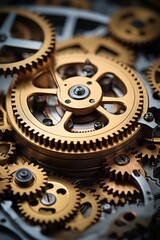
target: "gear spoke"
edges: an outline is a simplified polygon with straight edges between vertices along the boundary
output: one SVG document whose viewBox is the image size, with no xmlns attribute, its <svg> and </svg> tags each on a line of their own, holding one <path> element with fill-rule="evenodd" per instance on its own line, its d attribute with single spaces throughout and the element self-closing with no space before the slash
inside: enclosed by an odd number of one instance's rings
<svg viewBox="0 0 160 240">
<path fill-rule="evenodd" d="M 12 27 L 16 16 L 16 13 L 12 13 L 14 12 L 10 13 L 9 13 L 6 18 L 3 24 L 0 29 L 1 34 L 2 32 L 5 33 L 10 33 Z"/>
<path fill-rule="evenodd" d="M 6 46 L 11 47 L 23 49 L 28 50 L 34 50 L 36 51 L 40 49 L 42 44 L 42 42 L 33 40 L 23 39 L 13 38 L 9 38 L 6 43 Z"/>
<path fill-rule="evenodd" d="M 76 19 L 77 21 L 77 19 L 75 15 L 73 17 L 72 15 L 67 17 L 63 28 L 64 30 L 63 29 L 63 34 L 62 34 L 64 39 L 67 39 L 74 35 L 75 28 L 77 23 Z"/>
<path fill-rule="evenodd" d="M 63 129 L 64 131 L 64 128 L 67 124 L 72 115 L 72 112 L 68 111 L 65 111 L 65 112 L 60 122 L 56 125 L 56 129 Z"/>
<path fill-rule="evenodd" d="M 96 110 L 109 120 L 109 121 L 111 125 L 113 120 L 114 121 L 115 121 L 121 118 L 123 119 L 124 118 L 120 116 L 122 115 L 118 115 L 112 114 L 106 110 L 106 109 L 101 106 L 98 106 Z M 109 125 L 110 124 L 107 125 L 108 127 Z"/>
<path fill-rule="evenodd" d="M 121 97 L 111 97 L 103 96 L 102 101 L 102 103 L 124 103 L 125 104 L 128 100 L 128 94 L 125 95 Z"/>
</svg>

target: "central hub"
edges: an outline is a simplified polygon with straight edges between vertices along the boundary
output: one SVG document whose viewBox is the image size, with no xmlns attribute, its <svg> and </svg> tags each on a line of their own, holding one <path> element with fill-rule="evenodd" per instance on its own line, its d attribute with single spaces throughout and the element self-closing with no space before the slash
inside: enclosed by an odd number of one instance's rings
<svg viewBox="0 0 160 240">
<path fill-rule="evenodd" d="M 83 85 L 76 85 L 70 88 L 69 93 L 70 97 L 74 99 L 78 99 L 81 100 L 79 99 L 84 99 L 88 97 L 90 93 L 90 92 L 89 88 Z"/>
</svg>

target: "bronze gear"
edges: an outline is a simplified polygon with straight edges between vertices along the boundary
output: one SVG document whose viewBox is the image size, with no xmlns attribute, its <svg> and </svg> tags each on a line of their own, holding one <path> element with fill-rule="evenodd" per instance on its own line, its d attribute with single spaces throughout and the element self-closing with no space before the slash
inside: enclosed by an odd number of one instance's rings
<svg viewBox="0 0 160 240">
<path fill-rule="evenodd" d="M 0 31 L 1 29 L 1 36 L 3 40 L 1 44 L 3 48 L 2 61 L 6 55 L 7 57 L 9 51 L 14 52 L 17 48 L 17 44 L 19 49 L 23 49 L 22 53 L 32 52 L 31 56 L 30 54 L 25 58 L 24 56 L 14 62 L 9 62 L 9 57 L 7 62 L 0 62 L 0 74 L 6 75 L 12 75 L 15 73 L 26 72 L 27 70 L 31 71 L 33 67 L 37 69 L 40 66 L 47 66 L 48 62 L 48 59 L 53 58 L 52 54 L 55 46 L 55 35 L 53 26 L 46 20 L 42 17 L 34 13 L 29 12 L 25 10 L 13 8 L 0 8 L 1 23 L 0 21 L 1 26 Z M 15 30 L 12 37 L 12 29 L 15 29 L 15 25 L 19 24 L 19 22 L 24 24 L 28 29 L 28 22 L 32 31 L 32 35 L 30 39 L 26 38 L 26 35 L 19 39 L 19 31 L 17 34 L 15 37 Z M 26 46 L 33 48 L 34 49 L 26 49 Z M 39 32 L 39 36 L 36 34 L 34 37 L 34 33 L 36 33 Z M 9 48 L 12 47 L 12 50 Z"/>
<path fill-rule="evenodd" d="M 147 111 L 148 102 L 146 90 L 140 80 L 132 70 L 127 66 L 115 60 L 89 54 L 74 54 L 58 56 L 56 60 L 55 73 L 42 72 L 35 76 L 31 73 L 23 77 L 24 82 L 19 78 L 13 82 L 11 87 L 7 95 L 7 110 L 9 120 L 15 131 L 15 135 L 19 143 L 22 143 L 22 151 L 28 155 L 27 145 L 29 148 L 29 154 L 33 157 L 38 154 L 38 159 L 51 167 L 54 160 L 54 168 L 66 170 L 66 158 L 68 165 L 68 169 L 72 171 L 76 168 L 77 173 L 88 171 L 86 167 L 91 168 L 102 164 L 102 157 L 99 164 L 91 159 L 111 153 L 111 149 L 121 147 L 127 142 L 131 143 L 135 136 L 139 134 L 140 127 L 136 124 L 142 113 Z M 65 67 L 69 65 L 78 66 L 78 72 L 86 63 L 87 67 L 89 62 L 94 66 L 97 72 L 92 77 L 74 76 L 63 80 L 59 72 Z M 105 95 L 102 89 L 100 80 L 107 79 L 111 79 L 112 84 L 121 90 L 123 97 L 118 97 L 112 90 L 112 85 L 109 88 L 109 93 L 111 87 L 111 97 Z M 34 96 L 42 96 L 42 119 L 38 119 L 34 113 Z M 75 85 L 79 87 L 77 89 L 78 92 L 80 83 L 85 93 L 85 99 L 77 100 L 74 92 Z M 51 110 L 47 104 L 52 98 L 54 103 Z M 78 165 L 78 161 L 74 160 L 80 158 L 85 160 Z M 115 104 L 115 108 L 111 111 L 107 108 L 111 103 L 111 108 Z M 59 120 L 54 118 L 55 110 L 59 116 Z M 49 82 L 45 87 L 43 77 Z M 77 124 L 80 124 L 80 130 L 76 129 Z M 53 87 L 53 81 L 55 81 L 55 85 Z M 82 124 L 78 121 L 82 119 Z M 100 124 L 96 122 L 101 120 Z"/>
<path fill-rule="evenodd" d="M 64 179 L 56 176 L 52 176 L 54 177 L 49 177 L 47 189 L 43 196 L 41 198 L 39 197 L 32 199 L 28 201 L 20 202 L 18 203 L 18 207 L 23 216 L 27 219 L 36 223 L 43 224 L 53 224 L 61 222 L 63 222 L 68 219 L 76 213 L 78 209 L 80 202 L 80 197 L 78 188 L 67 180 Z"/>
<path fill-rule="evenodd" d="M 9 181 L 10 179 L 8 175 L 8 171 L 7 171 L 6 167 L 0 166 L 0 196 L 5 194 L 5 193 L 9 188 Z"/>
<path fill-rule="evenodd" d="M 0 136 L 7 132 L 11 132 L 12 129 L 10 125 L 8 124 L 6 111 L 5 110 L 1 103 L 0 104 Z M 1 101 L 1 96 L 0 99 Z"/>
<path fill-rule="evenodd" d="M 47 182 L 47 175 L 43 168 L 37 165 L 35 165 L 32 163 L 30 164 L 26 162 L 25 164 L 20 163 L 16 164 L 15 163 L 13 164 L 8 165 L 8 167 L 9 173 L 8 171 L 9 176 L 12 176 L 12 178 L 10 182 L 10 187 L 13 194 L 13 195 L 26 196 L 31 196 L 42 192 L 46 186 Z"/>
<path fill-rule="evenodd" d="M 109 27 L 111 34 L 116 38 L 125 43 L 133 45 L 137 45 L 150 43 L 158 38 L 160 34 L 160 30 L 159 26 L 160 22 L 160 16 L 150 9 L 144 8 L 139 6 L 137 7 L 132 6 L 134 7 L 129 7 L 121 9 L 114 14 L 113 15 L 110 22 Z"/>
<path fill-rule="evenodd" d="M 136 147 L 135 146 L 136 155 L 137 155 L 143 159 L 146 158 L 144 159 L 151 160 L 156 160 L 159 155 L 160 157 L 160 145 L 153 142 L 150 142 L 143 140 L 142 141 L 138 141 Z"/>
<path fill-rule="evenodd" d="M 16 144 L 12 142 L 4 142 L 0 141 L 0 165 L 3 166 L 7 164 L 11 163 L 11 162 L 13 159 L 15 155 L 16 149 Z"/>
<path fill-rule="evenodd" d="M 101 204 L 97 202 L 95 198 L 89 191 L 80 189 L 81 200 L 80 201 L 80 208 L 78 212 L 73 219 L 65 224 L 65 228 L 68 229 L 74 230 L 83 231 L 89 227 L 92 224 L 96 223 L 100 217 L 101 208 Z M 85 210 L 86 212 L 88 208 L 91 208 L 91 212 L 90 212 L 89 216 L 85 216 Z M 84 214 L 83 212 L 84 210 Z"/>
<path fill-rule="evenodd" d="M 160 59 L 159 59 L 152 65 L 154 66 L 150 67 L 147 73 L 147 78 L 149 82 L 151 87 L 153 90 L 156 95 L 157 93 L 157 95 L 160 99 Z"/>
<path fill-rule="evenodd" d="M 114 57 L 120 61 L 123 62 L 128 65 L 133 65 L 135 58 L 134 52 L 132 50 L 128 49 L 119 43 L 114 40 L 114 39 L 110 37 L 102 38 L 91 38 L 79 37 L 75 37 L 73 38 L 68 40 L 62 41 L 57 43 L 56 49 L 58 53 L 70 53 L 74 52 L 83 53 L 89 53 L 98 55 L 103 56 L 107 56 Z"/>
<path fill-rule="evenodd" d="M 119 181 L 117 180 L 123 181 L 127 180 L 130 181 L 131 179 L 131 175 L 133 170 L 136 170 L 140 172 L 142 176 L 146 177 L 145 176 L 145 172 L 139 162 L 141 161 L 141 158 L 139 158 L 131 151 L 123 150 L 123 151 L 115 153 L 113 156 L 114 157 L 108 158 L 106 159 L 106 163 L 105 172 L 108 177 L 109 175 L 109 178 L 113 180 L 113 179 Z"/>
<path fill-rule="evenodd" d="M 139 193 L 139 189 L 136 188 L 132 183 L 128 181 L 129 182 L 112 181 L 108 178 L 105 178 L 100 184 L 103 188 L 103 190 L 110 194 L 111 193 L 115 195 L 115 196 L 117 195 L 121 197 L 126 197 L 133 196 L 135 194 Z"/>
</svg>

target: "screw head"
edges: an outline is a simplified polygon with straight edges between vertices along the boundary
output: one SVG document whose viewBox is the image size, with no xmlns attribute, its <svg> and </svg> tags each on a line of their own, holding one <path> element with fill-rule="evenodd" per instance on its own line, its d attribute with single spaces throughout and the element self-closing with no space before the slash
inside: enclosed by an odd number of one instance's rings
<svg viewBox="0 0 160 240">
<path fill-rule="evenodd" d="M 43 124 L 47 126 L 53 126 L 53 121 L 49 118 L 44 118 L 43 120 Z"/>
<path fill-rule="evenodd" d="M 20 168 L 20 169 L 16 171 L 14 177 L 15 175 L 15 182 L 19 185 L 24 187 L 25 185 L 25 187 L 31 184 L 34 180 L 34 176 L 31 170 L 30 170 L 26 168 Z"/>
<path fill-rule="evenodd" d="M 98 121 L 99 122 L 95 122 L 94 125 L 94 129 L 97 130 L 102 128 L 102 123 Z"/>
<path fill-rule="evenodd" d="M 148 122 L 149 122 L 153 121 L 154 117 L 152 112 L 147 112 L 144 116 L 144 120 Z"/>
<path fill-rule="evenodd" d="M 81 86 L 77 86 L 74 90 L 74 93 L 79 96 L 83 95 L 85 93 L 85 89 Z"/>
<path fill-rule="evenodd" d="M 41 203 L 46 206 L 48 206 L 52 205 L 56 202 L 56 198 L 54 194 L 49 193 L 45 193 L 41 199 Z"/>
<path fill-rule="evenodd" d="M 121 154 L 117 156 L 113 159 L 114 163 L 120 166 L 122 166 L 127 165 L 130 161 L 129 157 L 127 155 Z"/>
</svg>

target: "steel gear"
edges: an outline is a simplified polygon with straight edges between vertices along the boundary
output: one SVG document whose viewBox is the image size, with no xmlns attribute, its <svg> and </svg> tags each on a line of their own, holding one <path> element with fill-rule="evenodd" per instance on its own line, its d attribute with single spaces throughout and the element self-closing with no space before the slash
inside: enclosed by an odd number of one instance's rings
<svg viewBox="0 0 160 240">
<path fill-rule="evenodd" d="M 26 162 L 25 164 L 20 163 L 8 165 L 8 170 L 9 170 L 8 174 L 13 177 L 10 183 L 10 187 L 13 194 L 14 195 L 19 195 L 20 197 L 25 196 L 31 196 L 42 192 L 46 186 L 47 184 L 47 175 L 43 168 L 37 165 L 35 165 L 32 163 L 30 164 Z"/>
<path fill-rule="evenodd" d="M 52 58 L 52 54 L 54 50 L 55 42 L 55 38 L 54 29 L 52 25 L 48 21 L 34 13 L 34 14 L 25 10 L 13 8 L 2 8 L 0 11 L 1 20 L 0 23 L 0 54 L 2 62 L 0 60 L 0 74 L 7 75 L 12 75 L 15 73 L 26 72 L 27 70 L 31 71 L 33 68 L 37 68 L 41 66 L 47 66 L 48 62 L 48 59 Z M 28 35 L 22 35 L 19 39 L 19 33 L 21 36 L 21 30 L 15 33 L 15 29 L 19 23 L 22 24 L 26 25 L 27 30 L 29 28 L 32 32 L 32 36 L 28 40 Z M 18 58 L 14 60 L 8 56 L 18 56 Z M 4 60 L 4 59 L 8 60 L 5 63 Z M 16 52 L 18 47 L 18 53 Z"/>
<path fill-rule="evenodd" d="M 75 214 L 78 210 L 78 209 L 80 202 L 80 197 L 78 188 L 65 179 L 59 177 L 53 176 L 54 177 L 49 177 L 47 189 L 43 196 L 41 198 L 37 197 L 38 198 L 31 199 L 28 201 L 20 202 L 18 203 L 18 207 L 23 216 L 27 219 L 36 223 L 43 224 L 53 224 L 63 222 L 65 221 Z"/>
<path fill-rule="evenodd" d="M 140 164 L 141 158 L 139 158 L 131 151 L 124 150 L 121 152 L 117 153 L 112 157 L 107 159 L 106 162 L 105 172 L 107 176 L 109 176 L 110 179 L 125 181 L 126 180 L 131 180 L 131 175 L 133 170 L 136 170 L 140 172 L 142 176 L 146 177 L 145 176 L 145 172 Z"/>
<path fill-rule="evenodd" d="M 74 38 L 64 41 L 58 42 L 57 46 L 56 48 L 57 52 L 64 53 L 81 52 L 79 53 L 89 53 L 98 55 L 103 56 L 109 56 L 114 57 L 122 62 L 129 65 L 133 65 L 135 58 L 134 52 L 132 50 L 128 49 L 119 43 L 114 40 L 114 39 L 110 37 L 102 38 L 92 38 L 78 37 L 74 37 Z"/>
<path fill-rule="evenodd" d="M 160 145 L 152 142 L 148 142 L 144 140 L 140 140 L 142 141 L 138 141 L 136 147 L 135 152 L 136 150 L 136 155 L 137 155 L 143 159 L 152 160 L 156 160 L 160 154 Z"/>
<path fill-rule="evenodd" d="M 143 111 L 146 112 L 148 103 L 146 91 L 140 80 L 132 70 L 127 66 L 115 60 L 101 57 L 89 54 L 73 54 L 71 55 L 57 57 L 54 76 L 50 73 L 43 72 L 35 77 L 31 73 L 26 76 L 24 81 L 18 78 L 12 85 L 7 95 L 7 109 L 9 120 L 14 129 L 17 139 L 21 138 L 21 141 L 25 146 L 22 151 L 28 155 L 26 146 L 29 146 L 31 155 L 33 158 L 38 150 L 39 160 L 45 163 L 53 164 L 55 169 L 60 169 L 66 171 L 66 158 L 68 165 L 68 171 L 88 172 L 87 165 L 90 169 L 102 164 L 102 158 L 97 162 L 90 159 L 94 158 L 110 152 L 110 149 L 123 147 L 127 141 L 132 142 L 135 136 L 139 134 L 140 127 L 136 124 Z M 66 77 L 65 72 L 68 67 L 76 67 L 76 72 L 70 77 Z M 80 158 L 84 160 L 83 163 L 74 160 Z M 45 77 L 46 81 L 42 81 Z"/>
<path fill-rule="evenodd" d="M 0 165 L 3 166 L 7 164 L 11 163 L 11 162 L 13 159 L 15 155 L 16 149 L 16 144 L 12 142 L 2 142 L 1 140 L 0 145 Z"/>
<path fill-rule="evenodd" d="M 153 65 L 153 66 L 149 68 L 147 75 L 147 78 L 149 82 L 151 87 L 156 95 L 160 98 L 160 59 L 158 59 Z"/>
<path fill-rule="evenodd" d="M 0 166 L 0 196 L 5 194 L 5 193 L 9 188 L 9 183 L 10 179 L 8 175 L 8 171 L 7 171 L 6 167 L 4 167 Z"/>
<path fill-rule="evenodd" d="M 149 9 L 138 6 L 139 7 L 130 7 L 124 8 L 118 11 L 112 16 L 111 21 L 109 25 L 109 28 L 112 35 L 116 38 L 128 44 L 135 45 L 146 44 L 151 42 L 155 40 L 159 37 L 160 33 L 159 25 L 160 23 L 160 18 L 158 14 L 157 14 L 153 11 Z M 117 25 L 118 27 L 118 32 L 117 29 Z"/>
<path fill-rule="evenodd" d="M 96 223 L 100 217 L 101 210 L 101 206 L 100 203 L 97 202 L 95 198 L 89 191 L 85 190 L 80 190 L 81 199 L 80 202 L 80 208 L 78 212 L 74 218 L 69 222 L 66 223 L 65 228 L 67 229 L 83 231 L 89 227 L 92 224 Z M 87 210 L 90 210 L 89 215 L 87 214 Z"/>
<path fill-rule="evenodd" d="M 105 178 L 100 184 L 103 188 L 104 191 L 107 191 L 107 193 L 117 195 L 120 197 L 130 197 L 134 196 L 134 195 L 139 193 L 139 189 L 134 186 L 131 182 L 127 182 L 113 181 L 108 178 Z"/>
</svg>

